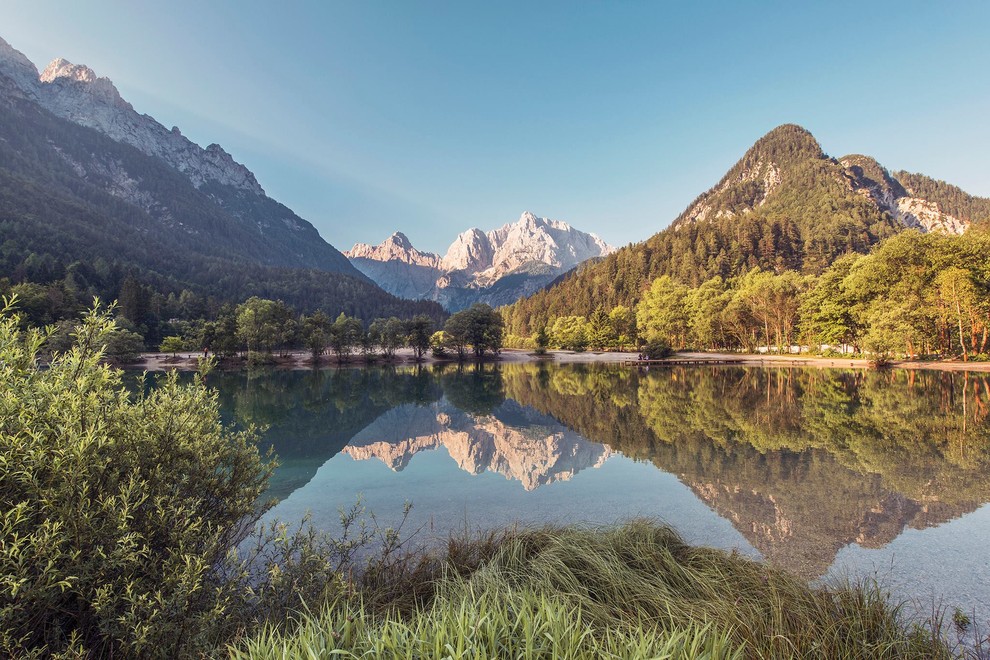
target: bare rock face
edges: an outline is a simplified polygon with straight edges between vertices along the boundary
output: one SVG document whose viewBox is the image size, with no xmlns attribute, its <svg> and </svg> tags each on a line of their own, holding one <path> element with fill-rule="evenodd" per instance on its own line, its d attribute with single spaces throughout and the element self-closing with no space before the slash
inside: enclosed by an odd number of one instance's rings
<svg viewBox="0 0 990 660">
<path fill-rule="evenodd" d="M 489 236 L 477 228 L 471 228 L 458 236 L 449 248 L 441 263 L 446 271 L 463 271 L 467 273 L 476 273 L 491 265 L 495 251 Z"/>
<path fill-rule="evenodd" d="M 606 255 L 615 250 L 595 235 L 579 231 L 560 221 L 540 218 L 529 212 L 525 212 L 516 223 L 509 224 L 486 234 L 489 244 L 494 247 L 487 267 L 477 272 L 477 279 L 484 285 L 489 284 L 532 263 L 546 264 L 558 272 L 563 272 L 589 259 Z"/>
<path fill-rule="evenodd" d="M 407 237 L 402 232 L 396 232 L 380 244 L 376 246 L 360 243 L 355 244 L 345 255 L 352 259 L 366 259 L 385 262 L 393 261 L 411 265 L 422 266 L 432 268 L 439 268 L 440 262 L 440 257 L 434 254 L 421 252 L 415 249 Z"/>
<path fill-rule="evenodd" d="M 374 281 L 388 284 L 387 291 L 403 298 L 416 299 L 429 298 L 443 272 L 440 267 L 440 257 L 436 254 L 420 252 L 414 248 L 407 237 L 400 232 L 396 232 L 382 243 L 376 246 L 360 243 L 354 245 L 351 250 L 344 252 L 354 266 Z"/>
<path fill-rule="evenodd" d="M 970 224 L 965 221 L 941 210 L 936 202 L 921 198 L 904 186 L 874 159 L 859 155 L 845 156 L 840 162 L 845 167 L 850 184 L 857 193 L 871 199 L 881 209 L 886 211 L 903 226 L 926 232 L 942 232 L 952 234 L 962 234 Z"/>
<path fill-rule="evenodd" d="M 453 311 L 466 307 L 476 301 L 495 305 L 511 303 L 520 297 L 534 292 L 561 274 L 589 259 L 607 255 L 615 250 L 595 235 L 577 230 L 562 221 L 545 219 L 526 211 L 518 221 L 488 232 L 473 228 L 458 235 L 443 257 L 417 251 L 404 235 L 397 232 L 376 247 L 358 243 L 346 254 L 356 267 L 390 293 L 405 297 L 437 300 Z"/>
<path fill-rule="evenodd" d="M 57 116 L 99 131 L 117 141 L 131 145 L 148 155 L 160 158 L 187 176 L 197 188 L 209 182 L 214 182 L 264 196 L 264 191 L 250 171 L 236 161 L 216 143 L 204 149 L 184 137 L 178 128 L 167 129 L 150 116 L 137 113 L 130 104 L 122 98 L 113 83 L 107 78 L 98 76 L 88 67 L 59 58 L 50 63 L 39 77 L 38 98 L 41 105 Z"/>
<path fill-rule="evenodd" d="M 167 129 L 150 116 L 139 114 L 120 94 L 109 78 L 98 76 L 90 67 L 74 64 L 62 58 L 54 59 L 40 75 L 32 62 L 0 37 L 0 73 L 10 78 L 25 97 L 34 101 L 57 116 L 98 131 L 117 141 L 131 145 L 148 155 L 158 157 L 187 176 L 197 188 L 209 182 L 215 182 L 260 195 L 265 194 L 252 173 L 216 144 L 203 148 L 182 136 L 178 128 Z"/>
<path fill-rule="evenodd" d="M 6 75 L 15 83 L 21 93 L 34 101 L 38 98 L 39 75 L 36 66 L 24 55 L 15 49 L 6 41 L 0 38 L 0 74 Z"/>
</svg>

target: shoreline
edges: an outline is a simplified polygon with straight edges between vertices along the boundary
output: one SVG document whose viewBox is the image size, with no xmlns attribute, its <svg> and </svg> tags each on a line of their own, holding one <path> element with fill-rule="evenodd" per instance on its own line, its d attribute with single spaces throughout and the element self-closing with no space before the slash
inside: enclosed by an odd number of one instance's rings
<svg viewBox="0 0 990 660">
<path fill-rule="evenodd" d="M 831 358 L 809 355 L 779 355 L 685 351 L 673 354 L 670 364 L 645 364 L 640 366 L 659 368 L 677 365 L 677 360 L 728 360 L 739 366 L 788 367 L 803 367 L 825 369 L 870 369 L 870 360 L 862 358 Z M 539 356 L 526 349 L 503 349 L 499 358 L 484 362 L 511 364 L 549 362 L 560 364 L 619 364 L 636 360 L 637 353 L 612 351 L 598 352 L 592 351 L 578 352 L 562 350 L 549 350 L 545 356 Z M 439 359 L 427 354 L 421 361 L 416 362 L 411 349 L 400 349 L 393 360 L 367 363 L 358 355 L 343 363 L 338 363 L 331 357 L 326 357 L 317 365 L 312 365 L 309 353 L 304 351 L 290 351 L 283 357 L 278 357 L 271 368 L 296 370 L 318 368 L 458 364 L 455 359 Z M 172 355 L 159 352 L 141 353 L 139 360 L 121 365 L 128 369 L 139 369 L 147 371 L 162 371 L 176 369 L 183 371 L 194 371 L 202 354 L 198 352 L 182 352 Z M 990 372 L 990 362 L 965 362 L 957 360 L 924 361 L 920 360 L 891 360 L 890 367 L 895 369 L 958 372 Z M 222 370 L 242 370 L 248 368 L 242 361 L 216 367 Z"/>
</svg>

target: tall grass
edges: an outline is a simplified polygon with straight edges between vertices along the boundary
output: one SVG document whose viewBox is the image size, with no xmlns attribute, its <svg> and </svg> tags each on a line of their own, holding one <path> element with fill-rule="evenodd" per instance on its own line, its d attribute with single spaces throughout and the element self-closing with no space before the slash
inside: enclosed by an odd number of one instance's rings
<svg viewBox="0 0 990 660">
<path fill-rule="evenodd" d="M 324 658 L 328 657 L 381 658 L 683 658 L 742 658 L 726 635 L 708 626 L 692 626 L 683 630 L 668 632 L 646 628 L 630 629 L 622 628 L 597 630 L 587 622 L 580 608 L 575 608 L 563 598 L 527 591 L 488 592 L 463 585 L 435 599 L 430 607 L 408 620 L 395 612 L 376 617 L 365 608 L 346 603 L 335 603 L 325 608 L 319 615 L 303 617 L 288 634 L 270 627 L 233 652 L 234 658 Z"/>
<path fill-rule="evenodd" d="M 548 528 L 506 531 L 470 539 L 453 539 L 443 553 L 418 553 L 370 567 L 353 598 L 335 601 L 288 624 L 272 625 L 232 651 L 239 658 L 330 657 L 577 657 L 930 658 L 952 657 L 946 645 L 921 627 L 904 625 L 897 610 L 876 585 L 866 584 L 835 589 L 809 587 L 807 583 L 736 554 L 686 545 L 671 529 L 645 520 L 609 529 Z"/>
</svg>

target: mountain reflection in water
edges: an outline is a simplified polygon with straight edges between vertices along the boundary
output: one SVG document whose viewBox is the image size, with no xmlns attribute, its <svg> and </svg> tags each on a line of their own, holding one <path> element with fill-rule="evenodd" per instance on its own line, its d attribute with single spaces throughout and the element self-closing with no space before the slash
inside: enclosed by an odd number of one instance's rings
<svg viewBox="0 0 990 660">
<path fill-rule="evenodd" d="M 925 530 L 973 512 L 990 499 L 990 381 L 983 375 L 938 372 L 736 368 L 679 368 L 642 371 L 610 365 L 489 365 L 483 368 L 352 369 L 211 375 L 227 421 L 268 426 L 265 437 L 282 460 L 269 494 L 284 500 L 273 513 L 289 520 L 304 506 L 333 511 L 354 501 L 356 489 L 376 494 L 376 506 L 427 503 L 430 524 L 436 532 L 510 519 L 603 522 L 646 513 L 670 519 L 705 519 L 700 541 L 725 547 L 741 545 L 737 535 L 718 527 L 726 522 L 767 560 L 810 578 L 824 575 L 844 548 L 882 549 L 909 529 Z M 514 493 L 482 476 L 494 472 L 516 483 Z M 640 491 L 651 473 L 660 490 L 649 498 Z M 390 472 L 372 472 L 370 464 L 381 461 Z M 553 493 L 567 482 L 566 497 Z M 437 457 L 420 463 L 418 455 Z"/>
</svg>

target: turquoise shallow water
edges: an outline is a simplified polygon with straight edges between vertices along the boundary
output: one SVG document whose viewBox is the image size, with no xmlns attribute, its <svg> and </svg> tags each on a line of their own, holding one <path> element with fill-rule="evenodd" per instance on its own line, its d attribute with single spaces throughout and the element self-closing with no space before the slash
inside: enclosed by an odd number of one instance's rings
<svg viewBox="0 0 990 660">
<path fill-rule="evenodd" d="M 267 517 L 292 522 L 309 513 L 318 527 L 336 529 L 338 508 L 353 505 L 358 495 L 384 526 L 398 524 L 404 501 L 414 505 L 404 530 L 426 541 L 459 530 L 511 524 L 568 523 L 599 525 L 639 516 L 658 518 L 674 526 L 689 542 L 742 551 L 813 579 L 877 578 L 913 611 L 926 615 L 935 603 L 963 608 L 985 623 L 990 613 L 990 383 L 984 375 L 966 374 L 739 368 L 686 368 L 645 371 L 606 365 L 507 365 L 480 369 L 355 369 L 210 375 L 210 384 L 219 390 L 225 422 L 268 426 L 264 439 L 281 457 L 269 494 L 281 500 Z"/>
</svg>

